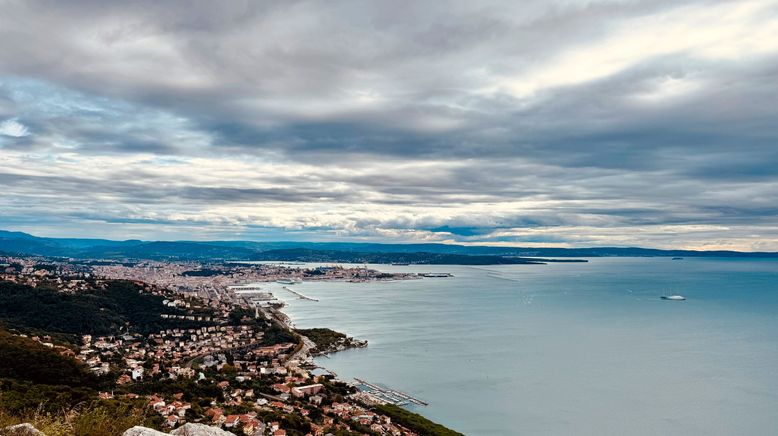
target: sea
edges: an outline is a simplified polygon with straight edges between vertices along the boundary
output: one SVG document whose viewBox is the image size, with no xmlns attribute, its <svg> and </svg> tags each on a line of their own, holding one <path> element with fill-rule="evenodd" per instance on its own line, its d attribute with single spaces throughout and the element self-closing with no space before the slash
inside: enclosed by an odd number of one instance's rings
<svg viewBox="0 0 778 436">
<path fill-rule="evenodd" d="M 382 282 L 305 282 L 293 288 L 320 301 L 301 300 L 279 288 L 275 293 L 289 304 L 284 310 L 299 328 L 327 327 L 370 342 L 368 348 L 350 350 L 317 359 L 318 364 L 336 372 L 341 379 L 357 378 L 401 390 L 430 404 L 408 408 L 466 435 L 778 435 L 778 259 L 687 258 L 682 260 L 659 258 L 592 258 L 586 263 L 551 263 L 543 265 L 465 266 L 445 265 L 367 265 L 385 272 L 448 272 L 454 277 Z M 684 295 L 686 301 L 666 301 L 659 297 L 670 294 Z"/>
</svg>

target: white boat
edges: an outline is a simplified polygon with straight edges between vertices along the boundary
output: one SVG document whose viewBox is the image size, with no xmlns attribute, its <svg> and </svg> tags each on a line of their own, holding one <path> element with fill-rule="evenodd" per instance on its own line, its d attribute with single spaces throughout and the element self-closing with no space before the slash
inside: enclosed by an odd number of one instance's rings
<svg viewBox="0 0 778 436">
<path fill-rule="evenodd" d="M 685 300 L 687 299 L 683 296 L 679 295 L 664 295 L 660 298 L 664 300 L 681 301 Z"/>
<path fill-rule="evenodd" d="M 298 282 L 291 278 L 283 278 L 285 279 L 281 279 L 277 280 L 277 283 L 281 284 L 285 284 L 290 285 L 298 283 Z"/>
</svg>

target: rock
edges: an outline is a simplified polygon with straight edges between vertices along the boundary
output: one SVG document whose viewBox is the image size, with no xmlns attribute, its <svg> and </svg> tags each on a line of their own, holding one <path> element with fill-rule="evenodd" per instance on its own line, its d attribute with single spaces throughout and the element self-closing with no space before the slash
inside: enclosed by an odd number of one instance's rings
<svg viewBox="0 0 778 436">
<path fill-rule="evenodd" d="M 225 431 L 217 427 L 213 427 L 202 424 L 188 423 L 171 432 L 170 435 L 179 436 L 237 436 L 233 433 Z M 122 436 L 170 436 L 166 433 L 140 426 L 135 426 L 125 431 Z M 43 433 L 29 435 L 39 436 Z M 27 436 L 26 433 L 21 436 Z"/>
<path fill-rule="evenodd" d="M 144 427 L 140 426 L 135 426 L 125 431 L 122 436 L 168 436 L 167 434 L 159 431 Z"/>
<path fill-rule="evenodd" d="M 0 435 L 5 436 L 45 436 L 45 434 L 35 428 L 32 424 L 26 423 L 9 426 L 0 429 Z"/>
<path fill-rule="evenodd" d="M 181 436 L 235 436 L 235 434 L 221 429 L 217 427 L 213 427 L 202 424 L 188 423 L 172 431 L 170 435 Z"/>
</svg>

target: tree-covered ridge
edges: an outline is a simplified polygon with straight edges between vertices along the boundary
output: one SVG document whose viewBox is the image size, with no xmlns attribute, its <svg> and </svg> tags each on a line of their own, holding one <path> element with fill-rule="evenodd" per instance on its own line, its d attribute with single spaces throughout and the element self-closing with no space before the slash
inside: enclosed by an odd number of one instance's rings
<svg viewBox="0 0 778 436">
<path fill-rule="evenodd" d="M 373 408 L 378 412 L 391 417 L 392 421 L 418 433 L 418 434 L 428 436 L 463 436 L 462 434 L 453 430 L 449 429 L 442 425 L 436 423 L 418 414 L 414 413 L 395 405 L 387 404 L 383 405 L 377 405 Z"/>
<path fill-rule="evenodd" d="M 368 342 L 359 340 L 349 337 L 345 334 L 326 328 L 312 328 L 310 329 L 297 329 L 296 332 L 308 338 L 315 344 L 315 348 L 311 351 L 315 354 L 324 354 L 344 350 L 350 348 L 366 347 Z"/>
<path fill-rule="evenodd" d="M 297 332 L 305 336 L 315 343 L 318 349 L 323 350 L 329 349 L 334 345 L 348 338 L 345 334 L 326 328 L 311 328 L 309 329 L 296 329 Z"/>
<path fill-rule="evenodd" d="M 193 321 L 164 319 L 160 315 L 164 313 L 181 315 L 186 314 L 183 310 L 164 306 L 164 297 L 143 292 L 141 286 L 128 281 L 108 281 L 85 292 L 74 294 L 58 292 L 56 289 L 43 286 L 35 287 L 0 281 L 0 322 L 10 328 L 26 331 L 33 331 L 51 334 L 80 335 L 84 334 L 103 335 L 115 334 L 127 328 L 138 333 L 146 334 L 167 328 L 199 326 L 203 324 Z"/>
<path fill-rule="evenodd" d="M 210 241 L 206 242 L 178 241 L 174 242 L 129 240 L 119 241 L 91 239 L 43 238 L 19 232 L 0 231 L 0 253 L 68 257 L 82 259 L 103 259 L 218 260 L 303 260 L 343 262 L 349 261 L 386 263 L 393 262 L 408 262 L 428 264 L 496 264 L 538 262 L 538 257 L 611 257 L 615 256 L 716 257 L 777 258 L 777 252 L 700 251 L 692 250 L 667 250 L 633 247 L 596 247 L 584 248 L 483 246 L 434 243 L 421 243 L 409 244 L 332 242 L 277 241 L 273 242 L 237 241 Z M 559 259 L 545 259 L 541 261 L 559 261 Z"/>
<path fill-rule="evenodd" d="M 59 354 L 57 350 L 45 346 L 29 338 L 16 336 L 0 328 L 0 404 L 5 412 L 12 413 L 41 409 L 48 411 L 55 411 L 67 409 L 81 403 L 92 401 L 95 396 L 99 380 L 82 365 L 74 359 Z"/>
<path fill-rule="evenodd" d="M 84 386 L 94 388 L 97 383 L 97 378 L 74 359 L 61 355 L 55 350 L 26 337 L 16 336 L 5 330 L 0 329 L 0 352 L 3 362 L 0 366 L 0 378 L 6 378 L 23 380 L 41 384 L 49 384 L 64 385 L 74 387 Z"/>
</svg>

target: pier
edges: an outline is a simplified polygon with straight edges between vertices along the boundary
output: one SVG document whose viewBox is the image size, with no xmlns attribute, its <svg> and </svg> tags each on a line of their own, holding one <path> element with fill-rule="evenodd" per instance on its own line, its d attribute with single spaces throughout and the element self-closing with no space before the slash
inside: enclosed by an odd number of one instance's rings
<svg viewBox="0 0 778 436">
<path fill-rule="evenodd" d="M 357 378 L 355 378 L 358 384 L 364 387 L 366 389 L 359 389 L 362 391 L 383 402 L 401 406 L 408 404 L 413 404 L 427 406 L 428 403 L 399 391 L 379 386 Z"/>
<path fill-rule="evenodd" d="M 327 368 L 320 366 L 315 366 L 314 369 L 319 369 L 326 372 L 333 377 L 336 378 L 338 377 L 337 373 Z"/>
<path fill-rule="evenodd" d="M 286 286 L 284 286 L 283 289 L 297 296 L 301 299 L 318 302 L 319 300 L 305 295 Z"/>
</svg>

